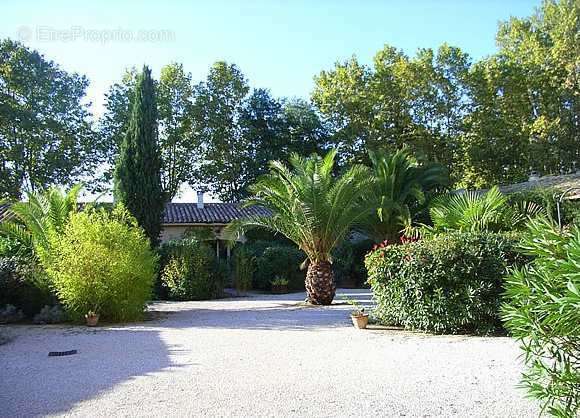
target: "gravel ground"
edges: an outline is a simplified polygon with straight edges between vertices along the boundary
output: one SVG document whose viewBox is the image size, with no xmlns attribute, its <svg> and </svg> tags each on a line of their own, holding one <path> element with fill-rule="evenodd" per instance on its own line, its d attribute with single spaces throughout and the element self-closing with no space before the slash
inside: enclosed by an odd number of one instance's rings
<svg viewBox="0 0 580 418">
<path fill-rule="evenodd" d="M 319 308 L 299 306 L 304 294 L 279 295 L 260 295 L 203 302 L 157 303 L 152 306 L 158 319 L 135 325 L 100 327 L 96 329 L 68 326 L 4 326 L 0 332 L 10 337 L 10 342 L 0 346 L 0 416 L 12 417 L 44 415 L 98 417 L 123 416 L 317 416 L 387 416 L 536 417 L 540 409 L 516 387 L 521 369 L 517 344 L 509 338 L 485 338 L 454 336 L 433 336 L 378 328 L 360 331 L 353 328 L 348 317 L 349 307 L 339 303 L 330 307 Z M 365 301 L 371 299 L 368 291 L 345 290 L 338 292 Z M 79 354 L 66 357 L 47 357 L 48 351 L 77 349 Z"/>
</svg>

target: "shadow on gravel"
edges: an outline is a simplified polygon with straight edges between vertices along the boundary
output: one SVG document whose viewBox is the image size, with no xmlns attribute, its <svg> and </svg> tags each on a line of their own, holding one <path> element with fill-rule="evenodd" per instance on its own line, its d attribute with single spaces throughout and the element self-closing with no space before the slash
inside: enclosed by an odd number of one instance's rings
<svg viewBox="0 0 580 418">
<path fill-rule="evenodd" d="M 317 328 L 330 328 L 353 327 L 349 315 L 352 307 L 339 297 L 346 294 L 350 299 L 355 299 L 364 306 L 370 307 L 372 302 L 370 293 L 355 293 L 341 292 L 331 306 L 316 306 L 303 303 L 299 293 L 292 295 L 293 299 L 289 299 L 282 295 L 273 298 L 272 295 L 265 295 L 255 294 L 246 300 L 251 303 L 256 302 L 256 306 L 230 307 L 226 304 L 218 303 L 209 303 L 199 302 L 189 309 L 183 309 L 172 312 L 169 327 L 184 328 L 202 328 L 262 330 L 307 330 L 311 331 Z M 269 302 L 264 306 L 259 306 L 260 302 Z"/>
<path fill-rule="evenodd" d="M 134 329 L 90 330 L 75 333 L 59 332 L 48 329 L 40 330 L 29 335 L 22 335 L 6 345 L 0 346 L 0 416 L 44 416 L 50 414 L 65 413 L 73 408 L 78 402 L 96 397 L 100 394 L 136 377 L 149 375 L 172 366 L 169 356 L 173 350 L 162 341 L 156 331 L 133 328 Z M 48 357 L 48 351 L 70 350 L 77 349 L 79 354 L 63 357 Z"/>
</svg>

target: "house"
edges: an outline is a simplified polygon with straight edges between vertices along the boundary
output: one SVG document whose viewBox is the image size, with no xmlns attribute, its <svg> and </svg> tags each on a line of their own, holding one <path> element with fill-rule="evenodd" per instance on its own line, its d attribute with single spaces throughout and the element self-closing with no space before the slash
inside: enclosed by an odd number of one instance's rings
<svg viewBox="0 0 580 418">
<path fill-rule="evenodd" d="M 209 229 L 215 234 L 216 250 L 218 256 L 224 255 L 229 257 L 229 249 L 225 244 L 223 230 L 231 221 L 242 218 L 253 216 L 267 216 L 269 213 L 266 209 L 258 206 L 243 208 L 240 203 L 204 203 L 204 192 L 197 192 L 197 202 L 193 203 L 168 203 L 164 211 L 160 238 L 162 242 L 165 241 L 182 238 L 187 232 L 199 229 Z"/>
<path fill-rule="evenodd" d="M 220 256 L 229 256 L 229 249 L 225 244 L 223 229 L 233 220 L 251 216 L 269 215 L 269 213 L 265 208 L 255 207 L 243 208 L 240 203 L 204 203 L 204 192 L 197 192 L 197 202 L 191 203 L 168 203 L 165 208 L 162 221 L 160 238 L 162 242 L 183 237 L 187 232 L 204 229 L 212 231 L 215 238 L 216 253 Z M 0 204 L 0 222 L 6 220 L 11 217 L 10 204 Z"/>
</svg>

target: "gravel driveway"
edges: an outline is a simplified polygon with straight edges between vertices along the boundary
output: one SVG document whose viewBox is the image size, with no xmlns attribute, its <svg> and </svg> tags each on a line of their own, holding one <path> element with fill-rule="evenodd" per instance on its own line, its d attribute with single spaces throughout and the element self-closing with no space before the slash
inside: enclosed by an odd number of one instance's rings
<svg viewBox="0 0 580 418">
<path fill-rule="evenodd" d="M 540 409 L 516 387 L 521 369 L 517 344 L 509 338 L 484 338 L 453 336 L 432 336 L 385 329 L 355 330 L 348 317 L 349 307 L 341 304 L 320 308 L 298 306 L 303 294 L 263 295 L 203 302 L 165 302 L 152 305 L 158 319 L 135 325 L 102 327 L 95 329 L 67 326 L 4 326 L 0 331 L 13 339 L 0 347 L 0 417 L 51 415 L 95 417 L 128 416 L 309 416 L 386 416 L 535 417 Z M 79 354 L 66 357 L 47 357 L 48 351 L 77 349 Z M 370 300 L 369 291 L 345 290 L 338 292 L 363 300 Z"/>
</svg>

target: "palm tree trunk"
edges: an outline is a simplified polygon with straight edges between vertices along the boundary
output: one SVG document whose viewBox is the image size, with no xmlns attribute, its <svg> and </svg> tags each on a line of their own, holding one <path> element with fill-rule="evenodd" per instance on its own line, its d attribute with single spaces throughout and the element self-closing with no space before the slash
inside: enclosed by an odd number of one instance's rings
<svg viewBox="0 0 580 418">
<path fill-rule="evenodd" d="M 313 304 L 320 305 L 330 305 L 334 298 L 336 289 L 334 282 L 334 276 L 331 264 L 327 261 L 315 263 L 309 263 L 306 278 L 306 286 L 308 301 Z"/>
</svg>

